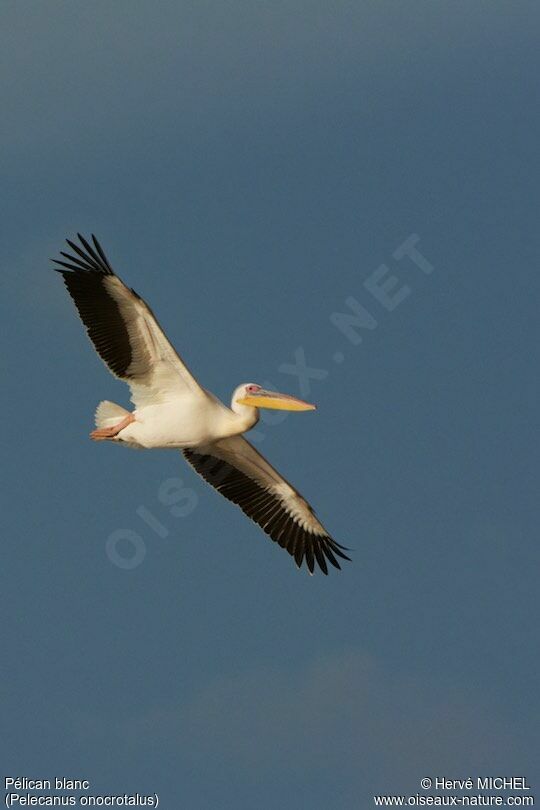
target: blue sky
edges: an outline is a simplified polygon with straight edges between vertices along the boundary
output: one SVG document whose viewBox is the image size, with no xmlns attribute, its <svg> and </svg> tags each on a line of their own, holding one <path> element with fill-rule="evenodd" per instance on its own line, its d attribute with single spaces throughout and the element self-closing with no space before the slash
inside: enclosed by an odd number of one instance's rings
<svg viewBox="0 0 540 810">
<path fill-rule="evenodd" d="M 287 3 L 7 2 L 0 11 L 2 85 L 2 296 L 4 403 L 4 482 L 2 593 L 2 758 L 6 776 L 88 778 L 95 793 L 158 792 L 163 807 L 346 810 L 372 806 L 372 793 L 416 793 L 421 777 L 525 774 L 538 788 L 538 455 L 536 447 L 538 329 L 538 4 L 530 2 Z M 95 405 L 104 397 L 128 404 L 127 392 L 94 355 L 60 280 L 47 263 L 77 231 L 97 234 L 117 272 L 150 303 L 169 336 L 202 383 L 228 402 L 235 385 L 252 380 L 301 395 L 300 379 L 285 369 L 301 360 L 323 373 L 304 381 L 318 411 L 260 423 L 256 445 L 309 499 L 337 541 L 353 549 L 353 562 L 329 577 L 308 577 L 233 506 L 213 493 L 173 451 L 138 452 L 88 441 Z M 362 305 L 374 326 L 353 343 L 334 321 Z M 105 549 L 119 530 L 132 534 L 114 547 L 128 560 L 135 542 L 145 557 L 133 568 L 118 567 Z M 367 288 L 390 278 L 409 293 L 391 310 Z M 413 233 L 432 273 L 395 253 Z M 191 506 L 178 515 L 164 497 L 172 478 Z"/>
</svg>

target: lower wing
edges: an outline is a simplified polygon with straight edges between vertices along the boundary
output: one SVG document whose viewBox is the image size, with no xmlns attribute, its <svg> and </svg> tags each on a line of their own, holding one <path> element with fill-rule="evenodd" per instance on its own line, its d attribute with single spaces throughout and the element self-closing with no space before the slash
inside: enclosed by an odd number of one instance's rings
<svg viewBox="0 0 540 810">
<path fill-rule="evenodd" d="M 336 556 L 347 560 L 351 559 L 343 553 L 346 549 L 331 538 L 307 502 L 266 460 L 247 440 L 239 435 L 214 442 L 200 448 L 183 450 L 183 455 L 199 474 L 221 494 L 240 507 L 245 514 L 253 520 L 276 542 L 288 551 L 300 568 L 305 558 L 309 571 L 313 573 L 316 562 L 324 574 L 328 574 L 327 561 L 340 570 Z"/>
</svg>

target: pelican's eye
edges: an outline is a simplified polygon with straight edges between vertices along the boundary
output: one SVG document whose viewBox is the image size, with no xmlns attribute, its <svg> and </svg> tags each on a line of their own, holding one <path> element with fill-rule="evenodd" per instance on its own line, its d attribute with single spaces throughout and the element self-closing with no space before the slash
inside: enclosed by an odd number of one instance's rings
<svg viewBox="0 0 540 810">
<path fill-rule="evenodd" d="M 251 393 L 255 393 L 261 390 L 261 387 L 257 385 L 248 385 L 246 389 L 247 392 Z"/>
</svg>

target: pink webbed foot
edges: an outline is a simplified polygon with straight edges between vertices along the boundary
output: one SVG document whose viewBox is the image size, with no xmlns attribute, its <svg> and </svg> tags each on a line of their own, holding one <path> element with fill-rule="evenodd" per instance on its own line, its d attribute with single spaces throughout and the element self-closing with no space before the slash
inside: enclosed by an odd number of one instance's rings
<svg viewBox="0 0 540 810">
<path fill-rule="evenodd" d="M 116 425 L 109 427 L 98 428 L 91 432 L 90 438 L 97 441 L 114 439 L 118 434 L 118 433 L 130 424 L 135 421 L 135 417 L 131 414 L 130 414 Z"/>
</svg>

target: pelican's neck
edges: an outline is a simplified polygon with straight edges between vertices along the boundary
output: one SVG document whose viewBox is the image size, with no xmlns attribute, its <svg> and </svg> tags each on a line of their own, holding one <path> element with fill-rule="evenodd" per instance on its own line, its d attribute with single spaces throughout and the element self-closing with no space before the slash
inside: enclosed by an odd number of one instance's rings
<svg viewBox="0 0 540 810">
<path fill-rule="evenodd" d="M 234 415 L 233 420 L 236 428 L 236 432 L 242 433 L 253 427 L 259 420 L 259 412 L 258 408 L 241 404 L 234 400 L 234 397 L 230 407 Z"/>
</svg>

